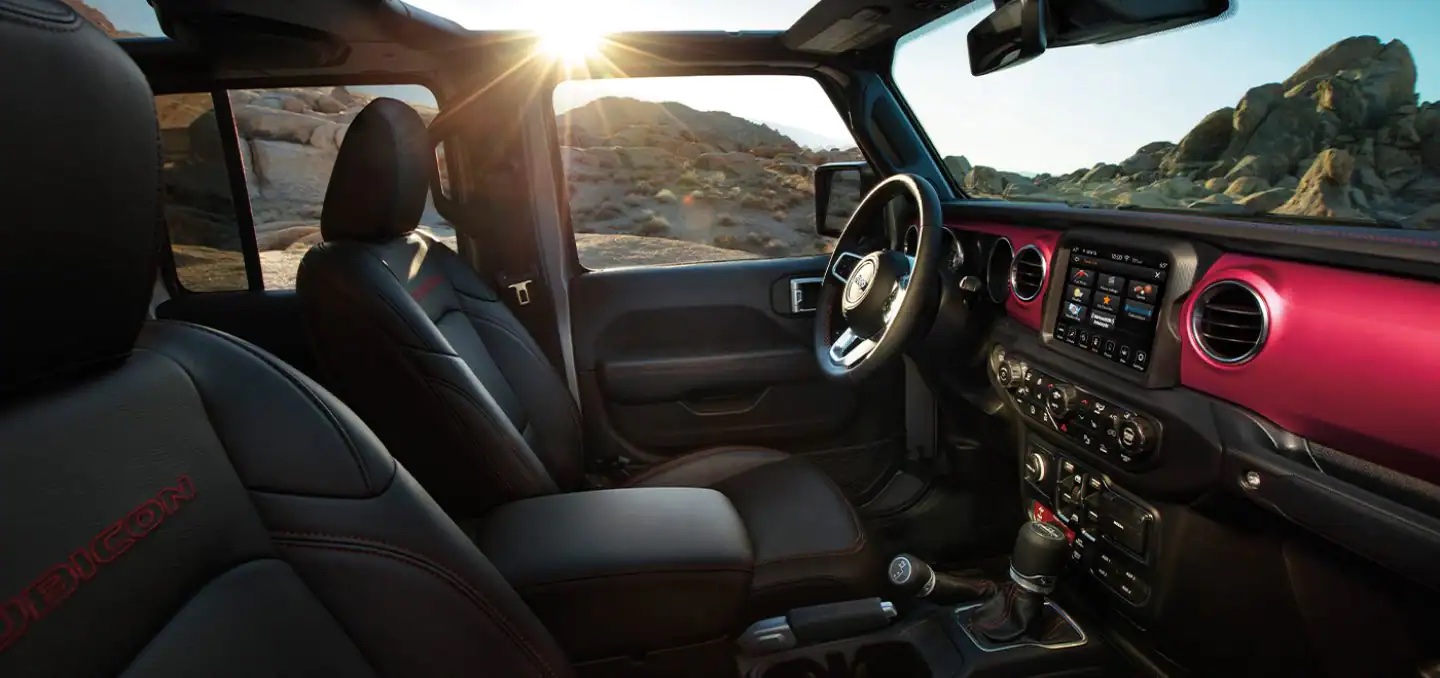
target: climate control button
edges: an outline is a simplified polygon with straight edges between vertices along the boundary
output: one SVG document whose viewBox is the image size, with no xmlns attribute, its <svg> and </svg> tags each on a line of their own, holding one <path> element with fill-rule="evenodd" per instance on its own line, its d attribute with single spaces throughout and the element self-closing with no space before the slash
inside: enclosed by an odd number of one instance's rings
<svg viewBox="0 0 1440 678">
<path fill-rule="evenodd" d="M 1078 394 L 1076 387 L 1064 384 L 1054 384 L 1046 397 L 1046 407 L 1052 418 L 1058 420 L 1066 418 L 1075 411 Z"/>
<path fill-rule="evenodd" d="M 1116 438 L 1121 450 L 1134 458 L 1148 453 L 1153 445 L 1153 428 L 1147 421 L 1138 418 L 1120 419 L 1117 424 L 1116 431 Z"/>
</svg>

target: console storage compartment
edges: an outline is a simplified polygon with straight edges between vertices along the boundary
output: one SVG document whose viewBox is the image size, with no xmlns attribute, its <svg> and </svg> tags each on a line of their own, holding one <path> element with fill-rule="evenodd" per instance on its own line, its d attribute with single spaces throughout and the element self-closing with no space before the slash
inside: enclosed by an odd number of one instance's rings
<svg viewBox="0 0 1440 678">
<path fill-rule="evenodd" d="M 501 506 L 480 521 L 474 530 L 474 541 L 535 612 L 575 662 L 630 656 L 717 640 L 740 628 L 754 568 L 750 539 L 736 510 L 722 493 L 702 488 L 630 488 L 569 493 L 532 498 Z"/>
</svg>

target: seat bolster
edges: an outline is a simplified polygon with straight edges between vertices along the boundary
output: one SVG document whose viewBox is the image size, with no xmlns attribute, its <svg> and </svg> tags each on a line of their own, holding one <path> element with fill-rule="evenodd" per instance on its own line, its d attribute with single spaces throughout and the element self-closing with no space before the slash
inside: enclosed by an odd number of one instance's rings
<svg viewBox="0 0 1440 678">
<path fill-rule="evenodd" d="M 137 350 L 153 351 L 176 363 L 191 377 L 222 444 L 231 454 L 231 460 L 247 488 L 336 497 L 369 497 L 383 491 L 393 479 L 397 464 L 381 443 L 350 409 L 303 374 L 261 349 L 222 332 L 197 325 L 170 321 L 147 322 L 137 342 Z"/>
</svg>

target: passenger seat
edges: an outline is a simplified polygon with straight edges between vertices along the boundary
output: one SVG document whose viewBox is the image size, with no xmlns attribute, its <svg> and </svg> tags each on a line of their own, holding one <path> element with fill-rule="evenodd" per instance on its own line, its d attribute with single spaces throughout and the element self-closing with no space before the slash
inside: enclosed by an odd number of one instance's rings
<svg viewBox="0 0 1440 678">
<path fill-rule="evenodd" d="M 416 228 L 425 204 L 434 155 L 423 121 L 408 105 L 383 97 L 370 103 L 352 123 L 332 174 L 322 214 L 323 243 L 306 253 L 296 284 L 325 383 L 363 417 L 392 451 L 458 521 L 470 520 L 497 505 L 524 498 L 585 488 L 581 419 L 565 382 L 500 298 L 451 250 Z M 852 506 L 828 476 L 806 461 L 775 450 L 738 446 L 694 452 L 635 477 L 629 485 L 711 487 L 727 495 L 738 510 L 753 541 L 756 564 L 751 610 L 761 615 L 795 606 L 869 596 L 883 569 Z"/>
</svg>

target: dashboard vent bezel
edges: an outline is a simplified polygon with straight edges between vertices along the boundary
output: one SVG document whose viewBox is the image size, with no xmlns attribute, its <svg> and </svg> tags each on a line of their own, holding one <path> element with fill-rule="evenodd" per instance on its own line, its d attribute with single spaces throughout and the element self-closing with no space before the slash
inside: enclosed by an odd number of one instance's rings
<svg viewBox="0 0 1440 678">
<path fill-rule="evenodd" d="M 1190 316 L 1190 331 L 1196 347 L 1210 360 L 1225 365 L 1240 365 L 1254 359 L 1261 352 L 1268 338 L 1271 320 L 1265 299 L 1254 287 L 1242 281 L 1231 279 L 1224 279 L 1207 285 L 1197 297 Z M 1217 296 L 1229 293 L 1247 294 L 1253 302 L 1254 311 L 1242 310 L 1232 304 L 1222 312 L 1243 317 L 1259 317 L 1258 330 L 1242 325 L 1224 325 L 1238 329 L 1245 329 L 1255 334 L 1254 340 L 1223 337 L 1210 333 L 1202 332 L 1202 323 L 1206 321 L 1206 312 L 1212 309 L 1211 303 Z M 1241 353 L 1220 350 L 1206 337 L 1228 343 L 1249 346 Z M 1211 323 L 1220 322 L 1211 318 Z"/>
<path fill-rule="evenodd" d="M 1009 270 L 1013 262 L 1014 254 L 1013 246 L 1008 238 L 1002 236 L 997 239 L 991 247 L 986 262 L 986 292 L 991 301 L 997 304 L 1003 304 L 1010 293 L 1009 288 Z M 1006 275 L 1003 279 L 1004 283 L 1003 290 L 996 288 L 1002 286 L 992 285 L 995 280 L 994 270 L 996 266 L 996 255 L 1000 253 L 1002 246 L 1008 260 L 1003 264 Z"/>
<path fill-rule="evenodd" d="M 1011 293 L 1022 302 L 1029 302 L 1035 300 L 1040 294 L 1043 289 L 1048 278 L 1048 262 L 1039 248 L 1033 244 L 1027 244 L 1015 253 L 1010 264 L 1009 279 Z M 1027 296 L 1021 292 L 1019 284 L 1019 269 L 1027 251 L 1035 253 L 1040 270 L 1039 281 L 1034 283 L 1034 290 Z"/>
</svg>

